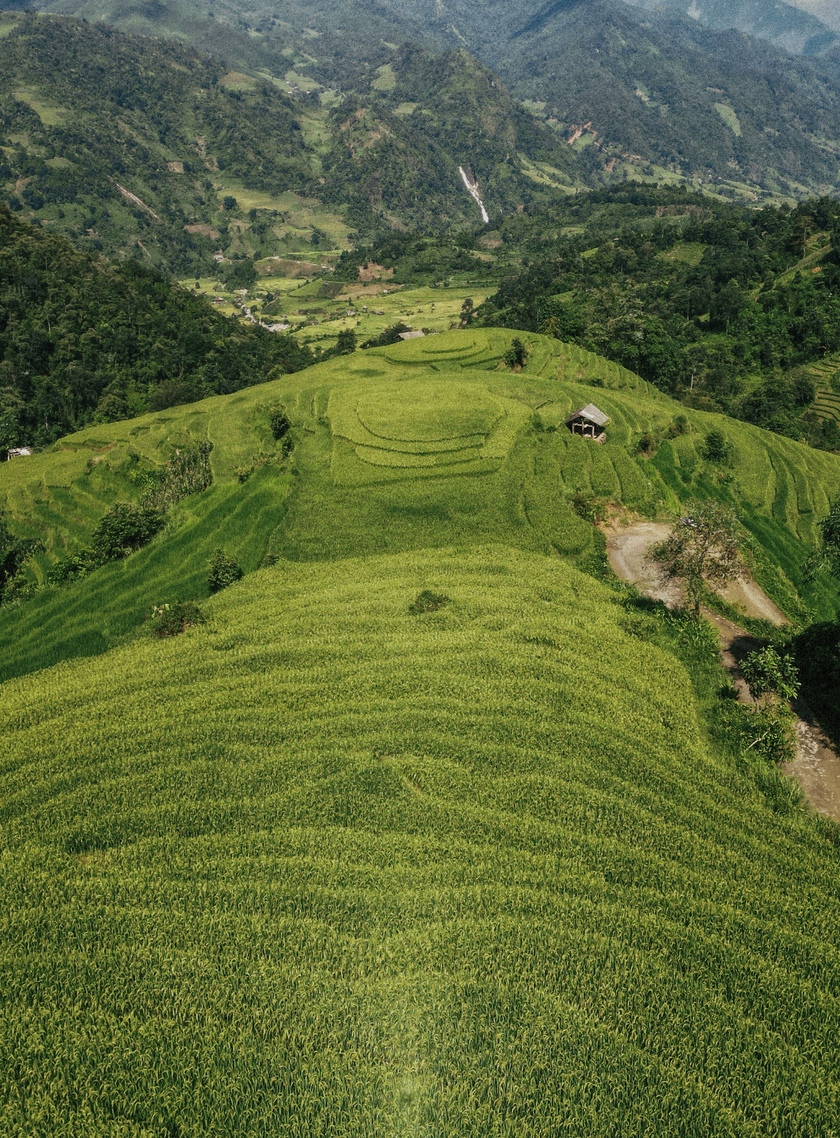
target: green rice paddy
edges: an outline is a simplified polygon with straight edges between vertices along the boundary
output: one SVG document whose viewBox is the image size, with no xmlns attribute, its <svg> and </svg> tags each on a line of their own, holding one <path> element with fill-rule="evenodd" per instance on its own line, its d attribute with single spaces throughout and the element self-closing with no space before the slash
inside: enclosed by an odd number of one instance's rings
<svg viewBox="0 0 840 1138">
<path fill-rule="evenodd" d="M 832 1135 L 838 1115 L 837 854 L 806 815 L 772 813 L 751 779 L 710 749 L 697 714 L 687 673 L 608 589 L 555 558 L 489 546 L 264 569 L 207 604 L 210 623 L 171 642 L 149 641 L 6 685 L 0 712 L 4 937 L 0 1069 L 5 1075 L 0 1120 L 4 1134 L 99 1134 L 574 1135 Z M 412 618 L 408 605 L 423 587 L 444 592 L 453 602 L 439 613 Z"/>
<path fill-rule="evenodd" d="M 816 395 L 811 407 L 821 419 L 831 418 L 840 425 L 840 354 L 824 359 L 801 370 L 815 383 Z"/>
<path fill-rule="evenodd" d="M 831 616 L 837 594 L 826 583 L 804 584 L 803 567 L 817 537 L 817 524 L 840 487 L 838 459 L 744 424 L 683 408 L 616 364 L 541 336 L 526 337 L 531 350 L 525 370 L 515 374 L 500 363 L 512 335 L 502 331 L 452 332 L 344 357 L 246 391 L 121 423 L 98 426 L 58 443 L 47 453 L 0 467 L 0 495 L 17 533 L 46 540 L 32 571 L 42 585 L 52 562 L 81 549 L 112 502 L 139 497 L 145 471 L 160 465 L 184 442 L 209 438 L 216 483 L 208 491 L 178 505 L 165 532 L 142 552 L 67 588 L 45 588 L 22 606 L 0 610 L 0 677 L 18 674 L 75 654 L 101 651 L 137 630 L 151 604 L 201 597 L 208 558 L 220 543 L 250 571 L 270 557 L 307 561 L 490 541 L 590 563 L 603 548 L 597 531 L 574 512 L 572 499 L 581 492 L 647 516 L 671 516 L 692 496 L 715 497 L 734 505 L 755 542 L 756 571 L 764 587 L 793 618 L 808 607 Z M 592 400 L 609 415 L 608 442 L 601 447 L 567 433 L 565 417 Z M 288 407 L 297 443 L 291 465 L 281 465 L 275 454 L 267 408 L 278 402 Z M 732 465 L 719 468 L 701 458 L 705 432 L 718 426 L 732 443 Z M 638 440 L 646 431 L 660 435 L 660 446 L 651 460 L 636 454 Z M 669 438 L 676 415 L 686 413 L 688 433 Z M 254 476 L 241 483 L 237 473 L 254 467 Z"/>
<path fill-rule="evenodd" d="M 175 507 L 167 528 L 140 553 L 0 613 L 0 782 L 0 1134 L 91 1138 L 227 1138 L 231 1135 L 342 1138 L 555 1138 L 837 1136 L 840 1132 L 838 833 L 802 810 L 789 782 L 751 752 L 737 754 L 713 725 L 723 679 L 713 640 L 586 572 L 602 564 L 603 538 L 572 508 L 578 491 L 649 516 L 669 516 L 695 494 L 732 502 L 752 536 L 761 580 L 779 603 L 831 611 L 837 592 L 803 584 L 801 570 L 831 496 L 840 492 L 840 459 L 722 417 L 686 410 L 609 362 L 535 335 L 521 373 L 501 364 L 512 333 L 462 331 L 343 357 L 260 387 L 81 433 L 40 455 L 0 466 L 0 495 L 15 531 L 46 538 L 32 578 L 85 543 L 110 503 L 140 496 L 147 473 L 190 440 L 211 439 L 214 485 Z M 208 622 L 163 642 L 142 633 L 143 614 L 154 604 L 198 598 Z M 604 446 L 570 436 L 565 417 L 590 401 L 611 416 Z M 223 593 L 207 598 L 206 563 L 221 545 L 248 573 Z M 294 451 L 284 461 L 270 433 L 270 410 L 280 403 L 293 421 Z M 732 445 L 731 465 L 717 468 L 701 458 L 706 430 L 722 428 Z M 438 611 L 412 615 L 412 603 L 425 590 L 448 600 Z M 652 459 L 637 453 L 643 431 L 659 439 Z"/>
</svg>

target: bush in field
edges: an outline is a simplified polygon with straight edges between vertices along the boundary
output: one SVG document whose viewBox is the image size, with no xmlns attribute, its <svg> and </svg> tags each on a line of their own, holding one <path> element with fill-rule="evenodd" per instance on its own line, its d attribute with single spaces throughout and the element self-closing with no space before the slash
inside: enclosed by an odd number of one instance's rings
<svg viewBox="0 0 840 1138">
<path fill-rule="evenodd" d="M 722 432 L 717 429 L 712 429 L 706 434 L 702 448 L 702 455 L 709 462 L 721 464 L 727 462 L 731 455 L 731 445 Z"/>
<path fill-rule="evenodd" d="M 104 515 L 93 534 L 90 552 L 91 568 L 122 558 L 146 545 L 164 525 L 165 517 L 163 511 L 157 508 L 129 503 L 117 503 Z"/>
<path fill-rule="evenodd" d="M 522 368 L 526 362 L 528 353 L 523 341 L 517 337 L 512 340 L 510 348 L 506 351 L 503 358 L 506 365 L 511 368 L 517 370 Z"/>
<path fill-rule="evenodd" d="M 238 562 L 219 547 L 215 553 L 209 565 L 208 578 L 208 587 L 211 594 L 218 592 L 239 580 L 244 576 L 243 571 Z"/>
<path fill-rule="evenodd" d="M 795 699 L 801 686 L 797 667 L 794 658 L 788 654 L 783 654 L 770 645 L 748 655 L 740 667 L 754 697 L 758 699 L 766 695 L 775 695 L 785 700 Z"/>
<path fill-rule="evenodd" d="M 287 434 L 291 427 L 291 423 L 288 417 L 285 407 L 281 404 L 277 404 L 269 409 L 269 423 L 273 438 L 279 441 Z"/>
<path fill-rule="evenodd" d="M 606 518 L 606 508 L 603 500 L 591 494 L 587 494 L 583 491 L 577 491 L 572 499 L 572 507 L 574 511 L 580 518 L 593 524 L 597 524 Z"/>
<path fill-rule="evenodd" d="M 196 444 L 179 448 L 163 467 L 151 480 L 151 485 L 140 500 L 142 506 L 164 511 L 184 498 L 207 489 L 213 483 L 213 473 L 210 461 L 213 444 L 207 439 Z"/>
<path fill-rule="evenodd" d="M 173 604 L 164 604 L 153 607 L 150 616 L 150 628 L 152 635 L 158 638 L 165 638 L 177 635 L 184 632 L 188 628 L 205 623 L 205 618 L 200 608 L 193 602 L 178 602 Z"/>
<path fill-rule="evenodd" d="M 648 457 L 655 453 L 657 446 L 657 440 L 654 434 L 649 431 L 645 431 L 639 438 L 636 448 L 636 452 L 644 457 Z"/>
<path fill-rule="evenodd" d="M 791 761 L 796 755 L 795 715 L 785 704 L 755 709 L 746 708 L 741 705 L 735 705 L 740 718 L 740 732 L 742 748 L 745 753 L 753 751 L 771 763 L 780 764 Z"/>
<path fill-rule="evenodd" d="M 819 524 L 821 540 L 819 547 L 815 554 L 810 558 L 806 569 L 807 577 L 812 580 L 820 571 L 826 571 L 840 580 L 840 496 L 832 504 L 828 514 Z"/>
<path fill-rule="evenodd" d="M 0 509 L 0 602 L 12 599 L 12 594 L 20 595 L 24 584 L 21 573 L 25 561 L 34 553 L 43 547 L 40 542 L 15 538 L 8 528 L 3 511 Z"/>
<path fill-rule="evenodd" d="M 431 612 L 436 612 L 452 603 L 451 597 L 441 594 L 437 594 L 429 590 L 423 590 L 415 599 L 409 607 L 409 613 L 413 615 L 419 615 Z"/>
</svg>

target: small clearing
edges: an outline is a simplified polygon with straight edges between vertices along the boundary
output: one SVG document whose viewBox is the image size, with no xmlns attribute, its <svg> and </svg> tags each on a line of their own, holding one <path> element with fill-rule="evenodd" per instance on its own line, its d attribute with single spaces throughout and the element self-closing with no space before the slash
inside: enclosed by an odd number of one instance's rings
<svg viewBox="0 0 840 1138">
<path fill-rule="evenodd" d="M 798 717 L 796 724 L 797 750 L 795 758 L 781 769 L 797 781 L 810 804 L 817 812 L 840 822 L 840 756 L 833 748 L 804 700 L 800 698 L 794 706 Z M 662 583 L 657 566 L 651 556 L 651 549 L 668 536 L 671 526 L 665 523 L 644 522 L 608 531 L 607 554 L 611 567 L 618 577 L 633 584 L 645 595 L 673 607 L 680 603 L 681 593 L 676 583 Z M 740 671 L 740 661 L 758 644 L 743 628 L 705 608 L 703 616 L 713 624 L 718 634 L 722 662 L 729 672 L 741 702 L 752 702 L 752 697 Z M 750 616 L 766 620 L 777 626 L 785 625 L 786 617 L 750 576 L 726 586 L 720 595 Z"/>
</svg>

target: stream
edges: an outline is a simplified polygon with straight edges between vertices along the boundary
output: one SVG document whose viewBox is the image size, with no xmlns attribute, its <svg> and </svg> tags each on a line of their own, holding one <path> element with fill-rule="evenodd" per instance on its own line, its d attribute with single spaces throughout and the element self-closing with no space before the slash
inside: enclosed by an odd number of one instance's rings
<svg viewBox="0 0 840 1138">
<path fill-rule="evenodd" d="M 475 201 L 480 211 L 484 224 L 489 224 L 490 218 L 480 194 L 478 183 L 469 176 L 463 167 L 459 166 L 459 171 L 466 188 Z"/>
</svg>

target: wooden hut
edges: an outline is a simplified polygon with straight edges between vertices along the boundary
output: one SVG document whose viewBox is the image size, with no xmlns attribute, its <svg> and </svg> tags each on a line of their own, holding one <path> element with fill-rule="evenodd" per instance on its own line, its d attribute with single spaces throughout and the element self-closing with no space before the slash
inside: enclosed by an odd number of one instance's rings
<svg viewBox="0 0 840 1138">
<path fill-rule="evenodd" d="M 573 413 L 565 422 L 571 433 L 602 443 L 606 440 L 605 426 L 609 421 L 609 417 L 593 404 L 591 403 Z"/>
</svg>

